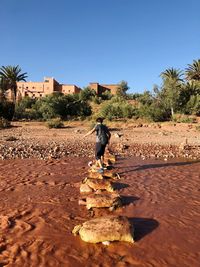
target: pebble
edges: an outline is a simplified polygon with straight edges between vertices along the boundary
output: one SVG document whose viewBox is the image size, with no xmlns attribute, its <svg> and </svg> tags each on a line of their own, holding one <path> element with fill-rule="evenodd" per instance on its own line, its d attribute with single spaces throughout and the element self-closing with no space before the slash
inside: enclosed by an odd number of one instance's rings
<svg viewBox="0 0 200 267">
<path fill-rule="evenodd" d="M 0 143 L 0 160 L 11 159 L 16 159 L 35 158 L 43 160 L 59 159 L 67 156 L 84 157 L 94 157 L 94 142 L 89 142 L 81 141 L 77 142 L 77 140 L 71 141 L 69 142 L 57 141 L 42 143 L 37 142 L 33 139 L 21 139 L 14 142 L 12 141 L 10 142 L 6 141 Z M 135 156 L 140 157 L 144 160 L 150 158 L 162 158 L 166 159 L 175 158 L 181 158 L 200 159 L 200 146 L 190 146 L 188 143 L 183 146 L 167 145 L 162 145 L 151 143 L 146 143 L 142 144 L 136 143 L 121 143 L 120 140 L 117 144 L 113 143 L 111 146 L 111 150 L 117 155 L 123 154 L 123 156 Z"/>
</svg>

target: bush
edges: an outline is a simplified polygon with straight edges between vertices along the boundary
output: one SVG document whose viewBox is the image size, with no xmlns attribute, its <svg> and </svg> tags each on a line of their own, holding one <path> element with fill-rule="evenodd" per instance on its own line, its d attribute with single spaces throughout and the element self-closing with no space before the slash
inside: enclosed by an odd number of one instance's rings
<svg viewBox="0 0 200 267">
<path fill-rule="evenodd" d="M 82 90 L 81 91 L 79 94 L 79 99 L 85 101 L 92 100 L 92 98 L 96 96 L 96 92 L 92 89 L 89 87 L 87 87 Z"/>
<path fill-rule="evenodd" d="M 200 115 L 200 95 L 193 95 L 189 98 L 191 99 L 187 102 L 184 112 L 185 111 L 186 114 L 189 114 Z"/>
<path fill-rule="evenodd" d="M 147 120 L 155 122 L 159 122 L 169 120 L 170 116 L 170 112 L 161 107 L 157 107 L 153 104 L 149 106 L 147 105 L 143 105 L 139 108 L 138 112 L 138 116 L 142 118 L 146 118 Z"/>
<path fill-rule="evenodd" d="M 6 119 L 7 120 L 11 121 L 13 117 L 14 113 L 15 107 L 14 103 L 9 101 L 4 101 L 0 102 L 0 117 L 2 117 Z"/>
<path fill-rule="evenodd" d="M 16 104 L 15 111 L 14 119 L 19 119 L 36 120 L 38 119 L 42 116 L 32 107 L 35 105 L 36 101 L 36 99 L 33 99 L 29 97 L 24 97 L 20 102 Z"/>
<path fill-rule="evenodd" d="M 108 101 L 102 105 L 102 107 L 100 111 L 100 115 L 103 117 L 108 119 L 109 120 L 117 119 L 122 118 L 131 118 L 136 115 L 137 111 L 135 107 L 123 99 L 119 97 L 114 97 L 109 101 Z"/>
<path fill-rule="evenodd" d="M 194 117 L 182 114 L 174 114 L 173 118 L 171 119 L 175 122 L 180 123 L 196 123 L 197 121 L 196 117 Z"/>
<path fill-rule="evenodd" d="M 43 120 L 48 120 L 53 118 L 60 117 L 63 119 L 68 119 L 74 117 L 83 117 L 91 115 L 92 111 L 91 112 L 91 107 L 88 103 L 87 101 L 81 100 L 80 100 L 78 95 L 49 95 L 45 97 L 38 100 L 37 101 L 33 107 L 38 113 Z"/>
<path fill-rule="evenodd" d="M 0 117 L 0 129 L 2 129 L 10 127 L 10 121 L 9 121 L 6 119 L 2 117 Z"/>
<path fill-rule="evenodd" d="M 102 98 L 97 96 L 93 96 L 95 97 L 92 97 L 92 102 L 94 102 L 96 104 L 101 104 L 102 102 Z"/>
<path fill-rule="evenodd" d="M 110 91 L 106 91 L 102 93 L 101 98 L 103 100 L 110 100 L 113 96 Z"/>
<path fill-rule="evenodd" d="M 60 118 L 57 118 L 53 119 L 47 122 L 47 127 L 50 128 L 63 128 L 64 126 L 63 122 L 62 121 Z"/>
<path fill-rule="evenodd" d="M 196 130 L 199 131 L 200 131 L 200 125 L 198 125 L 197 127 L 196 125 Z"/>
<path fill-rule="evenodd" d="M 23 110 L 27 109 L 31 109 L 34 104 L 35 104 L 36 100 L 36 99 L 31 98 L 27 96 L 25 97 L 20 101 L 17 103 L 16 107 L 17 109 L 17 107 L 23 109 Z"/>
<path fill-rule="evenodd" d="M 21 110 L 17 108 L 15 114 L 14 118 L 17 119 L 35 120 L 39 120 L 43 118 L 42 117 L 40 113 L 36 110 L 32 108 L 33 109 L 28 109 L 20 111 Z"/>
</svg>

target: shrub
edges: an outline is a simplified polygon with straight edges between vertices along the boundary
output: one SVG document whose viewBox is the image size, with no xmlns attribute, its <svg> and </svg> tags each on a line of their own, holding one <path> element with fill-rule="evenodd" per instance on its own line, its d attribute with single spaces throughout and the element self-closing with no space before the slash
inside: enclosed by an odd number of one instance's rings
<svg viewBox="0 0 200 267">
<path fill-rule="evenodd" d="M 104 100 L 110 100 L 113 96 L 110 91 L 106 90 L 108 91 L 103 92 L 101 96 L 101 99 Z"/>
<path fill-rule="evenodd" d="M 0 117 L 2 117 L 9 121 L 12 120 L 14 114 L 15 106 L 13 102 L 7 101 L 4 101 L 0 102 Z"/>
<path fill-rule="evenodd" d="M 159 103 L 153 102 L 153 103 L 149 105 L 150 104 L 142 104 L 138 110 L 138 115 L 139 117 L 144 118 L 150 121 L 156 122 L 169 120 L 171 115 L 170 110 L 166 108 Z"/>
<path fill-rule="evenodd" d="M 10 127 L 10 121 L 9 121 L 6 119 L 2 117 L 0 117 L 0 129 L 4 129 L 5 128 Z"/>
<path fill-rule="evenodd" d="M 131 118 L 136 115 L 137 111 L 135 107 L 123 99 L 119 97 L 114 97 L 109 101 L 108 101 L 102 105 L 100 112 L 100 114 L 101 116 L 110 120 L 122 118 Z"/>
<path fill-rule="evenodd" d="M 63 128 L 64 126 L 64 125 L 61 119 L 59 118 L 55 118 L 47 122 L 47 127 L 50 128 Z"/>
<path fill-rule="evenodd" d="M 85 101 L 91 100 L 92 98 L 96 96 L 96 92 L 92 89 L 89 87 L 87 87 L 82 90 L 81 91 L 79 94 L 79 99 Z"/>
<path fill-rule="evenodd" d="M 41 114 L 36 110 L 33 108 L 37 100 L 29 97 L 25 97 L 18 103 L 17 104 L 15 108 L 15 113 L 14 118 L 16 119 L 20 119 L 35 120 L 41 118 Z"/>
<path fill-rule="evenodd" d="M 17 103 L 16 108 L 18 107 L 24 110 L 27 109 L 33 108 L 31 107 L 35 104 L 36 100 L 36 99 L 31 98 L 27 96 L 25 97 L 20 101 Z"/>
<path fill-rule="evenodd" d="M 200 131 L 200 125 L 198 125 L 197 127 L 196 125 L 196 130 L 199 131 Z"/>
<path fill-rule="evenodd" d="M 197 121 L 198 120 L 194 117 L 182 114 L 174 114 L 173 118 L 171 119 L 175 122 L 180 123 L 196 123 Z"/>
<path fill-rule="evenodd" d="M 102 98 L 97 96 L 93 96 L 95 97 L 92 97 L 92 102 L 94 102 L 96 104 L 101 104 L 102 102 Z"/>
<path fill-rule="evenodd" d="M 87 101 L 81 100 L 80 100 L 78 95 L 50 95 L 43 98 L 39 99 L 33 107 L 40 115 L 44 120 L 48 120 L 53 118 L 60 117 L 63 119 L 68 119 L 74 117 L 83 117 L 91 115 L 91 107 L 88 103 Z"/>
<path fill-rule="evenodd" d="M 37 110 L 32 108 L 30 109 L 21 109 L 20 107 L 16 107 L 16 109 L 14 117 L 16 119 L 20 119 L 33 120 L 37 120 L 42 118 L 42 117 L 41 113 Z"/>
<path fill-rule="evenodd" d="M 200 115 L 200 95 L 193 95 L 189 98 L 191 99 L 187 102 L 184 112 L 185 110 L 185 113 L 189 114 Z"/>
</svg>

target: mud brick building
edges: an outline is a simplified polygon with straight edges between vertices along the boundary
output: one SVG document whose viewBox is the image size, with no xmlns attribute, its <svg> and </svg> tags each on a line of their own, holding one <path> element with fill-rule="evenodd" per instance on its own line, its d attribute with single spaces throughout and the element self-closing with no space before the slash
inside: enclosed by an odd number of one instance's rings
<svg viewBox="0 0 200 267">
<path fill-rule="evenodd" d="M 119 86 L 118 84 L 104 84 L 94 83 L 90 83 L 89 86 L 91 89 L 95 90 L 96 94 L 99 95 L 100 95 L 105 92 L 108 91 L 112 94 L 115 95 Z"/>
<path fill-rule="evenodd" d="M 81 88 L 73 84 L 61 84 L 53 78 L 51 77 L 44 77 L 44 81 L 42 82 L 30 82 L 32 81 L 27 82 L 21 81 L 22 82 L 17 82 L 17 99 L 18 101 L 23 98 L 27 96 L 31 98 L 40 98 L 50 94 L 59 92 L 65 94 L 77 94 L 81 92 Z M 104 92 L 108 91 L 112 94 L 115 95 L 117 91 L 119 85 L 117 84 L 107 84 L 91 83 L 87 86 L 89 87 L 95 91 L 98 96 L 101 96 Z M 13 99 L 12 94 L 10 90 L 9 90 L 7 94 L 8 99 Z"/>
<path fill-rule="evenodd" d="M 46 77 L 45 77 L 43 82 L 17 82 L 17 86 L 18 98 L 24 98 L 22 97 L 28 96 L 32 98 L 38 98 L 43 97 L 46 95 L 52 94 L 53 93 L 60 92 L 64 94 L 76 94 L 80 92 L 81 90 L 80 88 L 75 85 L 63 84 L 58 83 L 54 78 Z"/>
</svg>

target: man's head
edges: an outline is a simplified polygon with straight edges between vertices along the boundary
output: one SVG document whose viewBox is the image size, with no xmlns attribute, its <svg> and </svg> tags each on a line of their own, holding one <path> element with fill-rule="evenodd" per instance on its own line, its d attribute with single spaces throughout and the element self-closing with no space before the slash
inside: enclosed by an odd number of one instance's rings
<svg viewBox="0 0 200 267">
<path fill-rule="evenodd" d="M 104 119 L 100 117 L 96 119 L 96 122 L 99 123 L 103 123 L 103 121 Z"/>
</svg>

